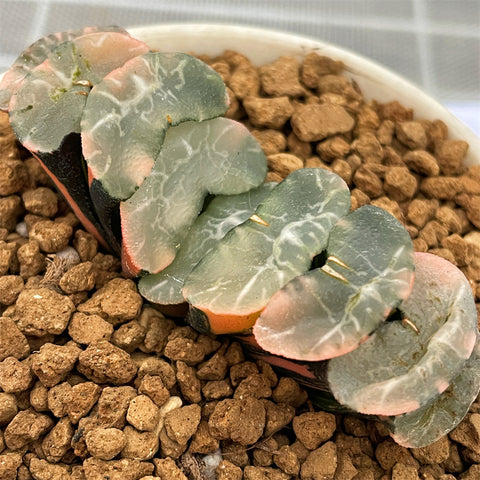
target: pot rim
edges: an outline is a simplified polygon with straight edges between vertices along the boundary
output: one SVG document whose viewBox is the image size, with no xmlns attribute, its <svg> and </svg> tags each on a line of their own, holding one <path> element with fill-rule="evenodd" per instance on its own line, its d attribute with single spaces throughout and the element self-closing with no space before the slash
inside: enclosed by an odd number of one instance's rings
<svg viewBox="0 0 480 480">
<path fill-rule="evenodd" d="M 413 83 L 386 67 L 370 59 L 345 48 L 310 37 L 266 28 L 230 24 L 208 23 L 165 23 L 130 27 L 126 27 L 130 34 L 148 44 L 151 48 L 163 51 L 180 51 L 197 54 L 218 55 L 227 49 L 234 50 L 247 56 L 255 65 L 259 66 L 273 61 L 282 55 L 290 55 L 300 59 L 312 51 L 344 62 L 346 66 L 345 74 L 354 80 L 359 86 L 365 98 L 382 102 L 397 100 L 403 105 L 414 109 L 415 118 L 425 118 L 431 120 L 439 119 L 445 122 L 449 130 L 449 138 L 464 140 L 470 144 L 464 163 L 468 166 L 480 164 L 480 138 L 442 104 L 427 94 Z"/>
<path fill-rule="evenodd" d="M 259 66 L 273 61 L 282 55 L 290 55 L 300 59 L 310 52 L 315 52 L 345 62 L 345 73 L 358 84 L 365 98 L 382 102 L 397 100 L 403 105 L 414 109 L 415 118 L 423 118 L 431 120 L 439 119 L 445 122 L 449 130 L 449 138 L 464 140 L 470 145 L 464 162 L 467 166 L 480 165 L 480 138 L 466 125 L 454 115 L 443 105 L 411 82 L 393 71 L 370 59 L 345 48 L 310 37 L 266 28 L 224 23 L 164 23 L 127 27 L 127 31 L 133 36 L 145 42 L 153 49 L 164 51 L 180 51 L 197 54 L 218 55 L 227 49 L 235 50 L 246 55 L 255 65 Z"/>
</svg>

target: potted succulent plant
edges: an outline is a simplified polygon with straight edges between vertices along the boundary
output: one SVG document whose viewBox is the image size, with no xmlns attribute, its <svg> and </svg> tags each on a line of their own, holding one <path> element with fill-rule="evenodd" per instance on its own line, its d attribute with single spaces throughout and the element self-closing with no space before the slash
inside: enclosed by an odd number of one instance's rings
<svg viewBox="0 0 480 480">
<path fill-rule="evenodd" d="M 470 287 L 463 273 L 445 259 L 426 253 L 415 253 L 409 233 L 395 217 L 378 206 L 366 205 L 352 211 L 349 186 L 338 174 L 321 168 L 297 169 L 280 182 L 266 182 L 267 160 L 258 142 L 242 123 L 223 117 L 229 106 L 227 90 L 219 74 L 200 60 L 188 54 L 153 52 L 148 45 L 117 28 L 101 28 L 78 32 L 67 32 L 40 40 L 16 62 L 0 83 L 1 105 L 8 110 L 12 126 L 21 144 L 37 156 L 84 224 L 107 248 L 121 256 L 125 275 L 139 276 L 139 290 L 146 299 L 161 305 L 189 304 L 188 322 L 199 331 L 221 334 L 253 334 L 242 339 L 258 355 L 318 390 L 316 401 L 325 408 L 349 411 L 381 419 L 400 444 L 418 447 L 432 443 L 459 423 L 480 391 L 480 364 L 476 305 Z M 182 44 L 171 50 L 191 50 Z"/>
</svg>

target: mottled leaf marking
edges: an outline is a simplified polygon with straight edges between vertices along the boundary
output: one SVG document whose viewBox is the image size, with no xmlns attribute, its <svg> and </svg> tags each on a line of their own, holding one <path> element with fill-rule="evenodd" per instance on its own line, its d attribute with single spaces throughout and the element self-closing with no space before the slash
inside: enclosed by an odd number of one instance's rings
<svg viewBox="0 0 480 480">
<path fill-rule="evenodd" d="M 172 125 L 177 125 L 181 122 L 191 120 L 199 121 L 216 117 L 225 113 L 228 107 L 228 99 L 224 83 L 219 75 L 206 64 L 188 54 L 151 52 L 136 57 L 105 77 L 103 81 L 93 88 L 88 98 L 82 121 L 82 148 L 92 177 L 100 181 L 104 189 L 111 197 L 121 200 L 128 199 L 148 176 L 159 153 L 167 130 Z"/>
<path fill-rule="evenodd" d="M 355 350 L 343 356 L 330 360 L 328 370 L 328 378 L 331 390 L 338 401 L 361 413 L 376 415 L 397 415 L 416 410 L 447 389 L 452 380 L 457 376 L 472 353 L 478 334 L 476 308 L 469 284 L 462 272 L 449 262 L 439 257 L 424 253 L 415 253 L 415 281 L 412 293 L 399 307 L 402 313 L 418 327 L 418 334 L 399 320 L 389 321 L 380 326 L 373 335 Z"/>
<path fill-rule="evenodd" d="M 414 448 L 426 446 L 431 444 L 450 432 L 460 423 L 479 394 L 480 388 L 480 349 L 477 342 L 475 350 L 467 361 L 460 374 L 456 376 L 447 389 L 430 403 L 412 412 L 382 420 L 391 431 L 391 435 L 396 442 L 405 447 Z"/>
<path fill-rule="evenodd" d="M 347 186 L 339 176 L 322 169 L 300 169 L 290 174 L 286 179 L 276 186 L 255 213 L 268 223 L 268 227 L 250 220 L 230 231 L 204 259 L 197 265 L 185 282 L 184 295 L 192 306 L 211 316 L 248 316 L 261 310 L 276 291 L 294 277 L 308 270 L 313 257 L 326 247 L 331 228 L 350 208 L 350 194 Z"/>
<path fill-rule="evenodd" d="M 173 260 L 181 244 L 189 233 L 189 229 L 201 211 L 206 194 L 236 194 L 245 192 L 263 183 L 267 170 L 266 159 L 259 144 L 242 124 L 225 118 L 220 117 L 202 122 L 185 122 L 168 130 L 165 140 L 151 173 L 131 198 L 120 204 L 122 230 L 123 252 L 129 264 L 147 272 L 156 273 L 168 266 Z"/>
<path fill-rule="evenodd" d="M 148 51 L 148 46 L 126 34 L 115 32 L 98 32 L 84 35 L 62 43 L 49 52 L 46 59 L 27 75 L 10 101 L 9 111 L 11 124 L 20 142 L 32 152 L 52 152 L 58 149 L 63 139 L 70 133 L 80 133 L 80 120 L 91 86 L 100 81 L 107 73 L 121 65 L 127 60 Z"/>
<path fill-rule="evenodd" d="M 116 31 L 98 31 L 94 28 L 81 33 L 93 31 L 66 41 L 57 45 L 49 51 L 45 44 L 41 44 L 35 62 L 44 54 L 47 58 L 33 69 L 20 84 L 10 103 L 10 118 L 14 131 L 21 142 L 41 161 L 42 165 L 65 197 L 86 228 L 106 247 L 119 254 L 120 248 L 112 232 L 104 227 L 99 220 L 89 192 L 85 166 L 82 155 L 80 136 L 80 119 L 90 87 L 112 69 L 122 64 L 129 58 L 149 50 L 146 45 L 124 33 Z M 55 41 L 72 37 L 69 33 L 55 35 Z"/>
<path fill-rule="evenodd" d="M 45 60 L 46 60 L 50 52 L 62 43 L 83 35 L 98 32 L 104 32 L 113 31 L 127 34 L 126 30 L 117 26 L 95 26 L 77 30 L 71 30 L 52 34 L 41 38 L 25 49 L 3 76 L 0 82 L 0 110 L 8 110 L 11 97 L 16 92 L 26 76 L 37 66 Z"/>
<path fill-rule="evenodd" d="M 178 304 L 185 301 L 182 292 L 184 281 L 198 262 L 213 249 L 216 244 L 231 229 L 248 220 L 260 203 L 264 200 L 276 183 L 269 182 L 245 193 L 234 195 L 218 195 L 209 203 L 207 208 L 195 221 L 174 260 L 170 265 L 159 273 L 142 277 L 138 282 L 139 291 L 143 297 L 152 302 L 160 304 Z"/>
<path fill-rule="evenodd" d="M 328 257 L 325 265 L 295 278 L 274 295 L 261 314 L 254 327 L 254 335 L 260 346 L 269 352 L 298 360 L 311 361 L 323 360 L 344 354 L 354 349 L 388 316 L 389 312 L 409 294 L 413 279 L 413 246 L 407 232 L 395 218 L 382 209 L 372 206 L 364 206 L 342 218 L 332 229 L 327 248 Z"/>
</svg>

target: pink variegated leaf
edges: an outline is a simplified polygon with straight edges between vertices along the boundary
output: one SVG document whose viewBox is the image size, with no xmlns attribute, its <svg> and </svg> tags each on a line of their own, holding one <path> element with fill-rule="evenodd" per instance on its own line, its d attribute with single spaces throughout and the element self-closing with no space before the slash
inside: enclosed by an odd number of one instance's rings
<svg viewBox="0 0 480 480">
<path fill-rule="evenodd" d="M 328 383 L 335 397 L 339 402 L 360 413 L 391 416 L 414 411 L 430 402 L 449 387 L 454 378 L 458 376 L 473 351 L 478 336 L 477 313 L 469 282 L 458 268 L 443 258 L 427 253 L 415 253 L 415 281 L 412 293 L 398 308 L 407 322 L 397 319 L 385 323 L 376 330 L 373 335 L 355 350 L 343 356 L 330 360 L 328 368 Z"/>
<path fill-rule="evenodd" d="M 293 359 L 307 361 L 319 361 L 342 355 L 354 349 L 384 321 L 392 310 L 410 293 L 413 280 L 413 247 L 409 235 L 398 220 L 382 209 L 369 205 L 360 208 L 340 219 L 331 231 L 326 249 L 327 260 L 325 264 L 293 279 L 272 296 L 255 325 L 253 332 L 260 346 L 271 353 Z"/>
<path fill-rule="evenodd" d="M 0 110 L 7 111 L 12 95 L 17 91 L 24 79 L 34 68 L 47 59 L 48 55 L 60 44 L 86 34 L 100 32 L 107 32 L 112 31 L 116 32 L 127 33 L 123 28 L 115 26 L 94 26 L 76 30 L 72 30 L 51 34 L 36 41 L 22 52 L 9 69 L 5 73 L 0 82 Z"/>
</svg>

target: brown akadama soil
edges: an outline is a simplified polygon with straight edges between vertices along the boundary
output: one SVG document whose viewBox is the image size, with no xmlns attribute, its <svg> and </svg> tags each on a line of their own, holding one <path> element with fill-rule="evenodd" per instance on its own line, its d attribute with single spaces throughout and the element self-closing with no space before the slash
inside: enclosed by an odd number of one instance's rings
<svg viewBox="0 0 480 480">
<path fill-rule="evenodd" d="M 83 229 L 36 160 L 17 146 L 6 114 L 0 115 L 0 480 L 178 480 L 207 478 L 202 457 L 216 452 L 222 456 L 212 478 L 235 480 L 416 480 L 480 479 L 480 403 L 475 402 L 465 420 L 447 436 L 428 447 L 410 450 L 394 443 L 381 425 L 354 417 L 317 411 L 310 402 L 306 391 L 289 377 L 279 378 L 269 365 L 246 358 L 239 343 L 229 338 L 199 334 L 181 322 L 170 319 L 142 300 L 133 281 L 122 277 L 118 260 L 98 247 L 97 241 Z M 226 116 L 246 123 L 268 156 L 268 180 L 280 180 L 299 167 L 324 167 L 337 173 L 350 185 L 354 209 L 369 202 L 389 211 L 406 226 L 418 251 L 430 251 L 456 264 L 469 278 L 477 303 L 480 299 L 480 166 L 466 168 L 462 163 L 468 148 L 466 141 L 449 139 L 446 125 L 442 121 L 414 118 L 414 112 L 396 102 L 385 104 L 365 100 L 356 85 L 344 75 L 342 63 L 311 53 L 302 62 L 286 57 L 257 69 L 242 55 L 228 50 L 220 58 L 203 58 L 224 77 L 232 103 Z"/>
</svg>

